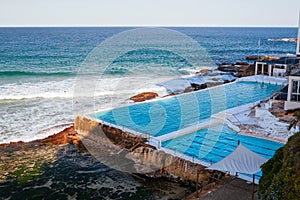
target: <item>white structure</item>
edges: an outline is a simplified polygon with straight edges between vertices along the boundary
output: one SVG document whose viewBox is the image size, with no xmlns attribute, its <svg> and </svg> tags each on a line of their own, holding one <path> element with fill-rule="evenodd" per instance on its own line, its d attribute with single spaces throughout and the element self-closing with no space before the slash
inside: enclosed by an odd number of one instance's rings
<svg viewBox="0 0 300 200">
<path fill-rule="evenodd" d="M 298 30 L 298 34 L 297 47 L 296 54 L 299 58 L 300 56 L 300 11 L 299 14 L 299 19 Z"/>
<path fill-rule="evenodd" d="M 255 75 L 265 75 L 279 77 L 285 77 L 287 73 L 288 64 L 270 64 L 263 62 L 256 62 L 255 65 Z"/>
<path fill-rule="evenodd" d="M 287 110 L 291 110 L 295 109 L 300 108 L 300 76 L 296 75 L 292 75 L 294 76 L 289 76 L 289 84 L 288 88 L 287 101 L 285 102 L 284 109 Z"/>
<path fill-rule="evenodd" d="M 214 164 L 207 168 L 209 170 L 215 170 L 223 172 L 228 172 L 232 175 L 237 175 L 241 173 L 252 175 L 253 175 L 253 184 L 258 182 L 258 180 L 255 180 L 255 174 L 260 171 L 261 171 L 261 165 L 265 163 L 267 159 L 261 156 L 245 147 L 241 144 L 239 144 L 235 151 L 234 151 L 229 155 L 222 160 Z"/>
<path fill-rule="evenodd" d="M 298 65 L 298 67 L 295 67 L 295 64 L 297 63 L 283 64 L 282 59 L 286 59 L 284 63 L 289 63 L 289 60 L 299 60 L 300 54 L 300 11 L 299 13 L 299 18 L 298 33 L 297 44 L 296 53 L 297 57 L 293 56 L 284 57 L 280 58 L 279 59 L 277 64 L 273 62 L 256 62 L 255 65 L 255 75 L 263 75 L 279 77 L 283 77 L 287 76 L 287 71 L 289 75 L 299 71 L 299 67 L 300 63 L 296 65 Z"/>
<path fill-rule="evenodd" d="M 255 65 L 255 75 L 260 75 L 258 74 L 264 75 L 268 75 L 269 73 L 269 67 L 267 63 L 263 62 L 256 62 Z"/>
<path fill-rule="evenodd" d="M 273 76 L 278 77 L 284 77 L 286 76 L 287 68 L 287 64 L 275 64 L 273 67 Z"/>
<path fill-rule="evenodd" d="M 299 72 L 295 74 L 290 76 L 289 77 L 289 84 L 288 88 L 287 101 L 285 102 L 284 109 L 287 110 L 299 109 L 300 107 L 300 74 Z M 297 47 L 296 53 L 297 57 L 300 57 L 300 12 L 299 15 L 299 21 Z"/>
</svg>

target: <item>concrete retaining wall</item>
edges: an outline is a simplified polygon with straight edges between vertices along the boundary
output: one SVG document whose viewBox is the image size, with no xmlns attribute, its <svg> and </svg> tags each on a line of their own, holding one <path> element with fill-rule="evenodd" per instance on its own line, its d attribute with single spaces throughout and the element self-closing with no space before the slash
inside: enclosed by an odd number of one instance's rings
<svg viewBox="0 0 300 200">
<path fill-rule="evenodd" d="M 75 121 L 74 127 L 77 132 L 84 137 L 88 138 L 91 134 L 93 139 L 97 136 L 97 144 L 102 143 L 104 144 L 100 144 L 101 152 L 106 149 L 110 149 L 108 154 L 110 154 L 122 151 L 122 149 L 126 149 L 125 154 L 126 159 L 132 160 L 132 166 L 139 173 L 150 174 L 156 176 L 166 176 L 177 177 L 183 181 L 196 182 L 197 180 L 197 170 L 198 172 L 199 182 L 205 185 L 213 180 L 209 177 L 214 173 L 213 176 L 219 176 L 220 173 L 207 171 L 204 166 L 193 163 L 192 162 L 164 152 L 146 144 L 148 139 L 123 131 L 114 127 L 109 126 L 88 118 L 78 116 Z M 112 149 L 114 148 L 119 148 L 116 150 Z M 111 159 L 115 161 L 117 158 Z M 131 167 L 126 166 L 127 169 Z"/>
</svg>

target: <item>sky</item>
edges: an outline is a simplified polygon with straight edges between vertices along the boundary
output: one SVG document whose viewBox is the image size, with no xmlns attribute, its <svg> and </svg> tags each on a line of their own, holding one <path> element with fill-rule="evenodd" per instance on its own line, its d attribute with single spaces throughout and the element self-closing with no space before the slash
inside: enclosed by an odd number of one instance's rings
<svg viewBox="0 0 300 200">
<path fill-rule="evenodd" d="M 298 24 L 300 5 L 300 0 L 0 0 L 0 26 L 239 26 L 272 27 L 296 27 Z"/>
</svg>

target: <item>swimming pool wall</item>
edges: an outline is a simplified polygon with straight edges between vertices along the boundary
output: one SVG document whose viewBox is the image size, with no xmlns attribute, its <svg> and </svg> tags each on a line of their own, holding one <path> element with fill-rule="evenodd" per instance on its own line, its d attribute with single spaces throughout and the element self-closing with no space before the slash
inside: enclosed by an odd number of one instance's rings
<svg viewBox="0 0 300 200">
<path fill-rule="evenodd" d="M 141 135 L 137 136 L 129 132 L 119 129 L 116 127 L 110 127 L 105 124 L 102 124 L 94 119 L 83 116 L 77 116 L 74 125 L 76 132 L 82 136 L 82 141 L 89 140 L 93 140 L 95 137 L 88 137 L 96 132 L 97 136 L 97 144 L 95 146 L 91 146 L 92 142 L 87 141 L 89 145 L 85 145 L 88 150 L 93 148 L 97 150 L 99 144 L 103 148 L 98 151 L 109 149 L 116 146 L 127 149 L 125 157 L 132 160 L 132 165 L 127 167 L 137 168 L 138 165 L 143 165 L 144 171 L 136 171 L 139 173 L 144 173 L 146 168 L 146 173 L 152 174 L 151 176 L 165 177 L 170 178 L 178 177 L 178 179 L 195 183 L 197 180 L 197 172 L 198 174 L 198 181 L 205 185 L 213 181 L 210 176 L 220 177 L 221 173 L 216 171 L 211 171 L 205 170 L 206 165 L 201 165 L 201 163 L 194 162 L 188 158 L 180 157 L 179 154 L 175 155 L 167 151 L 159 150 L 152 146 L 146 144 L 149 138 L 145 135 Z M 122 144 L 126 144 L 126 146 L 122 147 Z M 140 143 L 140 146 L 136 145 Z M 104 132 L 104 134 L 100 133 Z"/>
</svg>

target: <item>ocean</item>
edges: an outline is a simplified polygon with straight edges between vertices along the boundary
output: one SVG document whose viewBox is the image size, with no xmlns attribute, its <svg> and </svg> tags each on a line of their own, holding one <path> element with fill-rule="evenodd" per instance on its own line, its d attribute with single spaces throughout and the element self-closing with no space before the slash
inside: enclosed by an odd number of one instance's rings
<svg viewBox="0 0 300 200">
<path fill-rule="evenodd" d="M 93 69 L 99 67 L 99 60 L 94 63 L 92 58 L 96 49 L 103 44 L 115 45 L 110 52 L 105 52 L 100 56 L 113 54 L 121 43 L 109 41 L 117 35 L 132 31 L 137 28 L 129 27 L 73 27 L 63 28 L 0 28 L 0 143 L 5 143 L 13 141 L 28 141 L 45 137 L 57 132 L 72 123 L 75 117 L 80 111 L 86 112 L 113 107 L 124 104 L 128 104 L 128 97 L 143 91 L 155 91 L 161 96 L 168 94 L 166 90 L 158 84 L 170 79 L 175 76 L 183 77 L 193 74 L 204 66 L 195 66 L 167 48 L 163 49 L 148 48 L 147 46 L 120 54 L 107 68 L 93 71 Z M 182 34 L 188 42 L 179 40 L 176 44 L 167 36 L 162 37 L 166 42 L 174 44 L 171 48 L 176 48 L 180 52 L 187 52 L 189 41 L 195 41 L 209 58 L 205 67 L 215 67 L 221 63 L 234 63 L 238 61 L 245 61 L 246 56 L 255 55 L 295 54 L 296 42 L 279 41 L 269 40 L 276 38 L 297 38 L 297 28 L 209 28 L 173 27 L 168 29 L 175 34 Z M 76 93 L 77 88 L 83 86 L 78 81 L 95 79 L 98 86 L 91 97 Z M 135 41 L 128 40 L 125 44 L 131 46 Z M 83 66 L 88 66 L 89 70 L 82 70 Z M 143 40 L 147 40 L 147 36 L 141 35 Z M 154 76 L 151 70 L 154 70 Z M 163 40 L 159 39 L 158 43 Z"/>
</svg>

